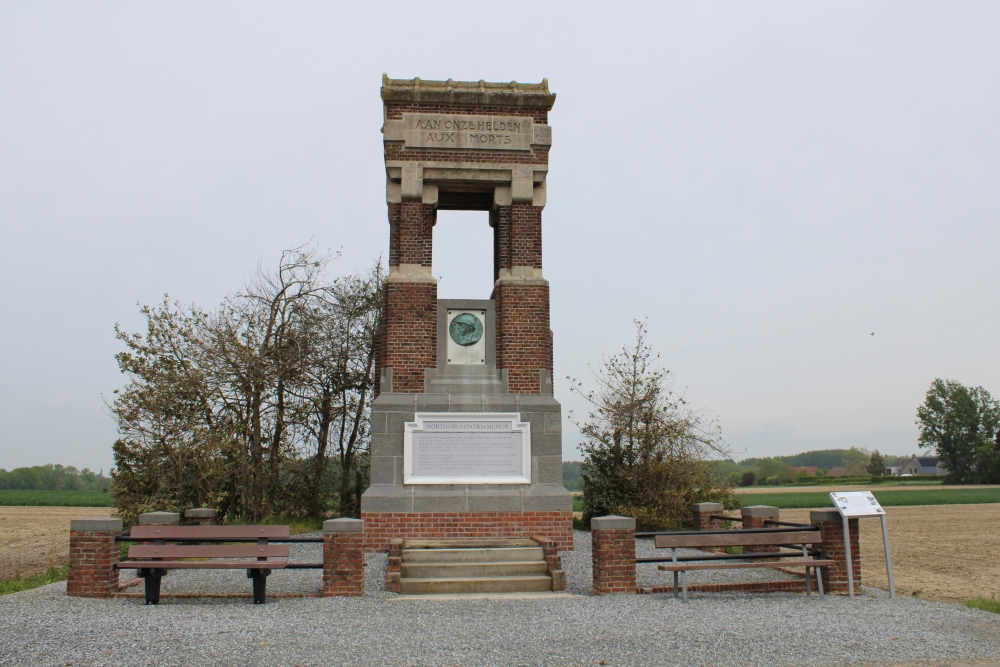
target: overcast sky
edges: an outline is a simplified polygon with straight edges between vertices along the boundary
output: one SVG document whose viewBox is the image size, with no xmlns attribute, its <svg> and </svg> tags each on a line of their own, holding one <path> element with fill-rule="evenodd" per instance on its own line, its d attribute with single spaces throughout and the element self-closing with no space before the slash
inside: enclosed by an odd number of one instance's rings
<svg viewBox="0 0 1000 667">
<path fill-rule="evenodd" d="M 284 248 L 308 242 L 343 253 L 335 272 L 364 269 L 388 249 L 379 88 L 382 73 L 407 78 L 538 82 L 545 76 L 558 99 L 550 115 L 553 137 L 544 228 L 544 273 L 551 283 L 557 395 L 567 410 L 583 411 L 562 377 L 580 377 L 633 337 L 632 318 L 647 318 L 652 343 L 693 405 L 717 416 L 736 458 L 855 446 L 898 454 L 917 453 L 915 412 L 933 378 L 945 377 L 1000 392 L 1000 2 L 722 2 L 570 3 L 58 2 L 0 2 L 0 468 L 51 463 L 109 469 L 115 428 L 102 402 L 124 381 L 116 369 L 114 325 L 139 330 L 138 303 L 156 303 L 164 294 L 209 308 L 239 286 L 260 261 L 273 267 Z M 492 239 L 485 213 L 443 213 L 435 230 L 435 269 L 442 297 L 488 298 Z M 577 434 L 567 425 L 563 453 L 576 459 Z"/>
</svg>

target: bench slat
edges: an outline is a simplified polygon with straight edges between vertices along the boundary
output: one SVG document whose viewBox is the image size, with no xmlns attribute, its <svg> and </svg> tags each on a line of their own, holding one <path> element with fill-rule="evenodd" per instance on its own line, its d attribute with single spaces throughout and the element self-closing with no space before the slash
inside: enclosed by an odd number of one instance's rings
<svg viewBox="0 0 1000 667">
<path fill-rule="evenodd" d="M 290 553 L 289 545 L 279 545 L 269 544 L 263 545 L 253 544 L 231 545 L 180 545 L 176 544 L 158 545 L 132 545 L 128 552 L 129 558 L 249 558 L 272 557 L 288 557 Z"/>
<path fill-rule="evenodd" d="M 175 540 L 223 539 L 277 539 L 290 537 L 290 527 L 286 525 L 240 526 L 147 526 L 133 526 L 130 531 L 130 538 L 138 540 L 152 540 L 156 539 Z"/>
<path fill-rule="evenodd" d="M 770 567 L 774 568 L 789 567 L 824 567 L 836 565 L 837 561 L 816 559 L 810 560 L 789 560 L 766 562 L 734 563 L 683 563 L 658 565 L 658 569 L 662 571 L 678 572 L 692 570 L 740 569 Z"/>
<path fill-rule="evenodd" d="M 699 535 L 695 534 L 661 535 L 656 535 L 654 539 L 656 548 L 695 548 L 737 546 L 752 546 L 814 544 L 821 543 L 822 539 L 818 531 L 799 531 L 764 533 L 748 533 L 742 534 L 738 531 L 731 531 L 727 534 L 711 534 Z"/>
<path fill-rule="evenodd" d="M 124 561 L 119 563 L 118 569 L 244 569 L 262 569 L 273 570 L 286 568 L 288 561 L 231 561 L 200 561 L 196 562 L 188 561 Z"/>
</svg>

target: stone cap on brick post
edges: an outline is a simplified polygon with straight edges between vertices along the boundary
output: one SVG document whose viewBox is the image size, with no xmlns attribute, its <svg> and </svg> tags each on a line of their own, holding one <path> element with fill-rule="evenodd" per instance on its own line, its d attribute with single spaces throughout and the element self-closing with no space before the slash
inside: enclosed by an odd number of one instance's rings
<svg viewBox="0 0 1000 667">
<path fill-rule="evenodd" d="M 360 519 L 348 518 L 338 518 L 334 519 L 325 520 L 323 524 L 323 532 L 344 533 L 364 532 L 364 521 Z"/>
<path fill-rule="evenodd" d="M 635 531 L 636 522 L 634 518 L 614 515 L 600 517 L 594 517 L 591 521 L 591 527 L 592 531 L 628 530 Z"/>
<path fill-rule="evenodd" d="M 761 505 L 754 505 L 741 508 L 742 523 L 744 528 L 760 528 L 764 527 L 764 522 L 768 520 L 775 521 L 779 519 L 779 508 L 773 506 Z"/>
<path fill-rule="evenodd" d="M 693 526 L 695 530 L 700 530 L 719 529 L 723 528 L 722 524 L 719 520 L 708 518 L 714 514 L 721 514 L 724 510 L 723 504 L 716 502 L 700 502 L 692 505 L 691 507 L 693 518 Z"/>
<path fill-rule="evenodd" d="M 178 525 L 180 517 L 179 513 L 175 512 L 159 511 L 139 514 L 138 521 L 140 525 Z"/>
<path fill-rule="evenodd" d="M 121 533 L 123 529 L 123 520 L 120 518 L 102 517 L 91 517 L 80 519 L 72 519 L 70 528 L 71 532 L 114 532 Z"/>
</svg>

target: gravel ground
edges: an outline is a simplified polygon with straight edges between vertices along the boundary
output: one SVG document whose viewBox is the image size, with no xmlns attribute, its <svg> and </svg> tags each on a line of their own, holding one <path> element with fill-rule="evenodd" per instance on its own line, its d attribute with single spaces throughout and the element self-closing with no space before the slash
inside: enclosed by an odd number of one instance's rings
<svg viewBox="0 0 1000 667">
<path fill-rule="evenodd" d="M 167 598 L 153 608 L 134 598 L 99 600 L 66 597 L 63 583 L 0 598 L 0 665 L 272 665 L 276 666 L 349 665 L 611 665 L 616 666 L 689 665 L 934 665 L 987 662 L 1000 664 L 1000 616 L 967 608 L 866 590 L 856 598 L 783 594 L 693 594 L 687 606 L 667 595 L 591 596 L 589 533 L 577 533 L 575 552 L 562 555 L 571 597 L 432 600 L 399 596 L 384 591 L 385 555 L 372 555 L 366 559 L 366 595 L 361 598 L 270 598 L 265 606 L 253 606 L 247 598 Z M 163 593 L 205 592 L 249 595 L 250 583 L 242 572 L 175 571 L 164 580 Z M 316 593 L 320 587 L 319 571 L 278 571 L 270 577 L 268 593 Z M 319 561 L 319 545 L 295 545 L 293 560 Z M 745 580 L 764 573 L 734 571 L 710 574 L 712 581 Z M 639 573 L 640 585 L 665 584 L 665 577 L 646 565 Z M 639 553 L 651 546 L 640 540 Z"/>
</svg>

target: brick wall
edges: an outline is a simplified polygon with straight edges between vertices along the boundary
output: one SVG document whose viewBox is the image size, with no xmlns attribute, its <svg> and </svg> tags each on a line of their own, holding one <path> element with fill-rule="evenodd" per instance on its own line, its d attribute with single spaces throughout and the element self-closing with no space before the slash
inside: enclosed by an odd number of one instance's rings
<svg viewBox="0 0 1000 667">
<path fill-rule="evenodd" d="M 636 592 L 635 533 L 635 519 L 627 517 L 595 517 L 591 523 L 592 535 L 593 592 L 598 595 Z"/>
<path fill-rule="evenodd" d="M 120 519 L 94 518 L 96 519 L 72 520 L 70 531 L 70 558 L 67 585 L 67 596 L 106 598 L 117 592 L 119 579 L 118 571 L 115 567 L 119 560 L 119 550 L 115 538 L 122 533 L 122 523 Z"/>
<path fill-rule="evenodd" d="M 573 550 L 572 512 L 567 511 L 519 512 L 461 512 L 415 513 L 361 512 L 366 528 L 366 550 L 370 552 L 389 552 L 391 541 L 396 538 L 431 539 L 448 538 L 520 537 L 544 536 L 554 542 L 559 551 Z"/>
<path fill-rule="evenodd" d="M 323 596 L 362 596 L 364 592 L 364 548 L 365 536 L 363 522 L 355 519 L 336 519 L 324 522 L 323 549 Z"/>
<path fill-rule="evenodd" d="M 722 503 L 706 502 L 692 504 L 693 530 L 721 530 L 725 528 L 723 520 L 711 518 L 714 515 L 722 515 L 724 509 Z"/>
</svg>

